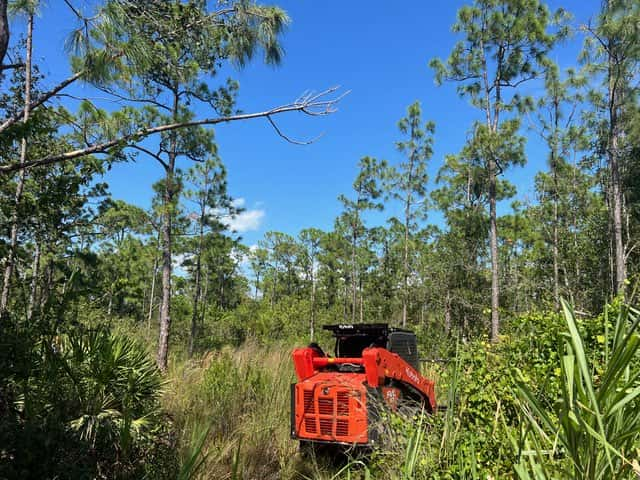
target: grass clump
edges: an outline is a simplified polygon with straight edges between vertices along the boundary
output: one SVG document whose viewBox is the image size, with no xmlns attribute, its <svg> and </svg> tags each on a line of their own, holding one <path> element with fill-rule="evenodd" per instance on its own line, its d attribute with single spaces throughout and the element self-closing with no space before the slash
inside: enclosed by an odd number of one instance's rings
<svg viewBox="0 0 640 480">
<path fill-rule="evenodd" d="M 174 420 L 185 463 L 193 463 L 194 449 L 198 454 L 200 466 L 191 478 L 247 478 L 276 479 L 294 475 L 297 444 L 290 440 L 289 412 L 290 408 L 290 385 L 293 380 L 293 370 L 290 358 L 290 348 L 282 346 L 260 347 L 250 341 L 237 349 L 225 348 L 218 352 L 207 354 L 197 362 L 186 362 L 171 372 L 170 386 L 163 400 L 164 407 Z"/>
</svg>

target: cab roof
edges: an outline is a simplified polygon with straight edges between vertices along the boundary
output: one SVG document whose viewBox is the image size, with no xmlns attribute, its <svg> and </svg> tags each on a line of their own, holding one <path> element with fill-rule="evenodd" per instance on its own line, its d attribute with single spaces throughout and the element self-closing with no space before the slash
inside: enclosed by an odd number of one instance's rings
<svg viewBox="0 0 640 480">
<path fill-rule="evenodd" d="M 369 324 L 343 324 L 327 325 L 323 326 L 323 329 L 333 332 L 334 336 L 357 335 L 372 335 L 387 336 L 391 333 L 396 332 L 413 333 L 412 331 L 395 327 L 392 327 L 385 323 L 371 323 Z"/>
</svg>

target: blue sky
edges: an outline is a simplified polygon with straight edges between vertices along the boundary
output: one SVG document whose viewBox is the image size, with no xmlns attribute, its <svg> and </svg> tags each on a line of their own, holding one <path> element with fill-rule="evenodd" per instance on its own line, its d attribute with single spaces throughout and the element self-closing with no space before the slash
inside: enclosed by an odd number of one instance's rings
<svg viewBox="0 0 640 480">
<path fill-rule="evenodd" d="M 456 94 L 454 85 L 436 86 L 427 62 L 434 57 L 447 57 L 457 38 L 450 29 L 462 1 L 433 1 L 417 0 L 398 2 L 351 0 L 281 0 L 276 3 L 287 11 L 293 21 L 282 41 L 286 54 L 282 66 L 274 68 L 263 65 L 257 60 L 242 71 L 230 69 L 223 73 L 240 82 L 239 108 L 245 111 L 261 110 L 290 102 L 307 90 L 321 90 L 338 84 L 351 92 L 340 104 L 338 113 L 325 118 L 313 118 L 292 114 L 278 119 L 279 126 L 291 136 L 305 139 L 323 133 L 322 139 L 309 146 L 292 145 L 279 138 L 264 119 L 218 126 L 215 131 L 221 157 L 228 168 L 230 190 L 233 196 L 243 199 L 248 212 L 243 225 L 250 228 L 242 234 L 247 244 L 253 244 L 269 229 L 295 234 L 306 226 L 330 229 L 340 210 L 337 195 L 349 192 L 361 157 L 367 155 L 398 162 L 393 143 L 399 138 L 396 124 L 411 102 L 420 100 L 425 118 L 436 122 L 435 152 L 429 169 L 433 180 L 446 154 L 458 152 L 477 113 Z M 61 52 L 74 23 L 60 0 L 48 0 L 36 24 L 35 57 L 51 83 L 68 75 L 68 62 Z M 151 160 L 141 158 L 134 164 L 117 165 L 105 176 L 114 197 L 145 207 L 149 207 L 152 194 L 151 186 L 164 172 Z M 518 186 L 518 198 L 533 200 L 532 181 L 536 172 L 546 167 L 546 153 L 533 133 L 529 133 L 528 166 L 508 171 L 507 177 Z M 595 0 L 548 2 L 552 9 L 562 6 L 574 15 L 573 25 L 583 23 L 595 15 L 600 3 Z M 574 65 L 583 39 L 578 35 L 552 54 L 563 68 Z M 73 88 L 74 95 L 97 95 L 88 85 Z M 430 220 L 438 224 L 441 217 L 434 211 Z M 539 94 L 539 86 L 531 85 L 531 91 Z M 385 215 L 397 213 L 392 205 Z M 13 33 L 18 33 L 22 27 L 16 26 Z M 180 167 L 189 167 L 185 160 Z"/>
</svg>

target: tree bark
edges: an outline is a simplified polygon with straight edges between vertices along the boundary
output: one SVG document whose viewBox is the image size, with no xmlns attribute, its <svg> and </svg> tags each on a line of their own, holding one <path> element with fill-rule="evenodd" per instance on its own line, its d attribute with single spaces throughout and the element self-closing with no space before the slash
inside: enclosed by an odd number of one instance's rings
<svg viewBox="0 0 640 480">
<path fill-rule="evenodd" d="M 200 303 L 201 304 L 200 313 L 199 324 L 201 329 L 204 329 L 206 315 L 207 311 L 207 307 L 209 303 L 209 299 L 208 295 L 209 289 L 209 276 L 205 268 L 205 272 L 200 276 L 204 281 L 204 289 L 203 287 Z"/>
<path fill-rule="evenodd" d="M 495 160 L 491 159 L 489 163 L 489 192 L 490 214 L 490 241 L 491 263 L 491 341 L 495 344 L 499 339 L 499 267 L 498 255 L 497 234 L 496 181 L 497 183 Z"/>
<path fill-rule="evenodd" d="M 8 49 L 10 34 L 7 12 L 8 6 L 8 0 L 0 0 L 0 65 L 3 65 L 6 54 Z"/>
<path fill-rule="evenodd" d="M 274 273 L 272 285 L 272 291 L 270 305 L 271 309 L 273 309 L 275 304 L 276 297 L 277 291 L 277 284 L 279 273 L 279 264 L 276 260 L 274 263 L 274 267 L 273 271 Z"/>
<path fill-rule="evenodd" d="M 26 173 L 26 169 L 20 168 L 18 175 L 18 181 L 14 198 L 14 207 L 11 218 L 11 226 L 9 248 L 5 264 L 2 292 L 0 296 L 0 317 L 4 315 L 8 306 L 11 284 L 11 280 L 15 264 L 19 226 L 18 212 L 22 198 L 24 188 Z M 26 59 L 25 72 L 23 124 L 28 122 L 30 114 L 32 71 L 32 57 L 33 37 L 34 15 L 29 15 L 27 30 Z M 27 140 L 25 136 L 21 140 L 20 161 L 20 165 L 24 165 L 27 157 Z"/>
<path fill-rule="evenodd" d="M 149 307 L 148 311 L 147 320 L 147 328 L 150 333 L 151 323 L 155 293 L 156 277 L 157 277 L 158 261 L 157 252 L 154 256 L 154 260 L 152 272 L 152 279 L 150 291 Z M 158 239 L 158 243 L 160 243 L 159 238 Z"/>
<path fill-rule="evenodd" d="M 451 330 L 451 303 L 450 294 L 448 290 L 447 291 L 445 298 L 445 302 L 444 323 L 445 332 L 448 336 Z"/>
<path fill-rule="evenodd" d="M 39 301 L 38 309 L 39 316 L 43 314 L 46 308 L 49 303 L 53 289 L 54 281 L 54 266 L 53 259 L 50 257 L 48 261 L 44 270 L 44 279 L 41 291 Z"/>
<path fill-rule="evenodd" d="M 403 264 L 403 301 L 402 322 L 402 326 L 406 328 L 407 320 L 407 315 L 409 291 L 408 287 L 409 267 L 409 241 L 411 213 L 411 201 L 412 203 L 411 187 L 413 179 L 413 151 L 410 160 L 410 164 L 407 183 L 408 187 L 407 195 L 405 204 L 404 241 Z"/>
<path fill-rule="evenodd" d="M 558 309 L 560 296 L 559 289 L 559 241 L 558 226 L 559 220 L 557 190 L 557 174 L 555 169 L 553 173 L 555 187 L 554 185 L 553 215 L 552 238 L 553 273 L 553 280 L 554 302 L 555 308 Z"/>
<path fill-rule="evenodd" d="M 256 278 L 254 292 L 254 300 L 257 301 L 258 297 L 258 293 L 260 277 L 260 272 L 258 269 L 256 272 Z"/>
<path fill-rule="evenodd" d="M 314 272 L 314 260 L 312 257 L 311 268 L 311 307 L 310 330 L 310 341 L 313 342 L 315 338 L 316 308 L 316 280 Z"/>
<path fill-rule="evenodd" d="M 624 247 L 622 220 L 622 193 L 619 160 L 616 152 L 618 140 L 616 134 L 612 139 L 612 148 L 613 152 L 610 155 L 610 164 L 612 188 L 613 216 L 614 243 L 616 294 L 625 294 L 626 278 L 625 249 Z"/>
<path fill-rule="evenodd" d="M 351 254 L 352 272 L 352 300 L 351 305 L 352 323 L 355 323 L 356 310 L 357 306 L 357 256 L 356 252 L 357 246 L 357 235 L 356 231 L 357 225 L 354 224 L 354 228 L 352 238 L 352 250 Z"/>
<path fill-rule="evenodd" d="M 559 275 L 559 235 L 558 231 L 559 227 L 559 193 L 558 170 L 558 145 L 559 123 L 560 110 L 559 109 L 559 100 L 556 95 L 554 99 L 554 128 L 552 140 L 551 157 L 551 164 L 553 187 L 553 215 L 552 238 L 553 274 L 554 303 L 556 310 L 560 308 Z"/>
<path fill-rule="evenodd" d="M 111 319 L 113 303 L 114 295 L 113 286 L 109 291 L 109 299 L 107 309 L 107 317 Z"/>
<path fill-rule="evenodd" d="M 39 276 L 41 252 L 40 243 L 36 241 L 34 251 L 34 255 L 32 267 L 32 277 L 30 289 L 30 293 L 27 311 L 27 319 L 29 322 L 32 320 L 35 307 L 37 300 L 37 293 Z"/>
<path fill-rule="evenodd" d="M 162 246 L 162 297 L 160 311 L 160 322 L 157 361 L 157 366 L 164 374 L 167 370 L 171 318 L 170 308 L 171 298 L 172 254 L 172 235 L 173 205 L 176 192 L 175 179 L 175 166 L 177 155 L 177 141 L 175 132 L 172 132 L 170 137 L 168 159 L 165 178 L 165 188 L 163 194 L 163 218 L 161 230 Z M 172 113 L 174 122 L 177 122 L 179 101 L 179 94 L 176 88 L 174 94 Z"/>
<path fill-rule="evenodd" d="M 622 184 L 620 172 L 620 161 L 618 148 L 620 132 L 620 120 L 619 116 L 622 97 L 622 90 L 624 86 L 624 80 L 619 62 L 611 52 L 615 48 L 613 39 L 608 39 L 609 48 L 608 67 L 608 101 L 609 127 L 608 156 L 611 179 L 611 191 L 613 234 L 613 247 L 615 274 L 615 293 L 625 295 L 626 277 L 625 247 L 623 237 L 623 228 L 622 211 L 623 199 Z M 612 8 L 613 0 L 608 0 L 608 8 Z"/>
<path fill-rule="evenodd" d="M 491 277 L 491 342 L 496 343 L 499 339 L 499 266 L 497 236 L 497 161 L 490 152 L 487 161 L 489 184 L 489 201 L 490 235 Z M 481 40 L 480 47 L 482 54 L 482 72 L 485 95 L 485 112 L 487 128 L 494 133 L 498 131 L 501 98 L 499 78 L 494 81 L 493 88 L 495 88 L 495 100 L 493 106 L 491 99 L 491 89 L 488 78 L 489 72 L 485 52 L 485 45 Z M 502 51 L 499 49 L 497 71 L 501 73 L 502 65 Z"/>
<path fill-rule="evenodd" d="M 196 255 L 196 262 L 194 276 L 194 289 L 192 315 L 190 334 L 189 340 L 188 353 L 190 359 L 193 355 L 194 351 L 198 325 L 198 310 L 201 293 L 201 257 L 203 248 L 204 230 L 204 225 L 206 213 L 206 205 L 203 204 L 201 210 L 199 220 L 199 232 L 198 245 Z"/>
<path fill-rule="evenodd" d="M 343 317 L 345 321 L 346 322 L 348 318 L 347 311 L 347 307 L 349 295 L 348 292 L 348 288 L 345 281 L 344 289 L 344 293 L 343 310 Z"/>
</svg>

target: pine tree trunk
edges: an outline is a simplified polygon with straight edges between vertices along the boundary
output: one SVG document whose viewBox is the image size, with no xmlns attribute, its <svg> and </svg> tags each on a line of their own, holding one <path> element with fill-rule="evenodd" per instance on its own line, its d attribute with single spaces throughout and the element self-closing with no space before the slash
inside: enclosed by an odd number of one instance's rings
<svg viewBox="0 0 640 480">
<path fill-rule="evenodd" d="M 345 321 L 346 322 L 348 318 L 347 309 L 348 299 L 349 297 L 348 288 L 345 281 L 344 290 L 343 313 L 343 317 Z"/>
<path fill-rule="evenodd" d="M 560 305 L 559 278 L 559 236 L 558 232 L 559 222 L 559 193 L 558 170 L 558 137 L 559 131 L 560 109 L 559 99 L 556 97 L 554 100 L 554 127 L 551 154 L 551 163 L 553 187 L 553 211 L 552 240 L 553 274 L 554 304 L 557 311 Z"/>
<path fill-rule="evenodd" d="M 221 272 L 219 275 L 220 291 L 219 290 L 220 300 L 220 306 L 225 309 L 227 305 L 225 297 L 225 278 L 224 273 Z"/>
<path fill-rule="evenodd" d="M 157 364 L 159 369 L 164 372 L 167 368 L 168 348 L 171 321 L 170 314 L 171 286 L 171 276 L 172 272 L 171 255 L 171 222 L 169 213 L 165 213 L 163 222 L 162 231 L 162 295 L 160 309 L 160 317 L 159 322 L 160 326 L 159 333 L 159 341 L 157 359 Z M 169 196 L 165 192 L 165 203 Z"/>
<path fill-rule="evenodd" d="M 4 61 L 8 47 L 9 43 L 10 35 L 9 25 L 7 12 L 8 8 L 8 0 L 0 0 L 0 65 L 2 65 Z"/>
<path fill-rule="evenodd" d="M 207 273 L 202 273 L 201 277 L 204 281 L 204 289 L 202 290 L 202 294 L 200 303 L 201 305 L 200 312 L 200 316 L 199 320 L 201 329 L 204 329 L 204 324 L 206 316 L 207 311 L 208 299 L 209 283 L 208 279 L 209 277 Z"/>
<path fill-rule="evenodd" d="M 107 317 L 110 318 L 112 314 L 112 310 L 114 294 L 113 289 L 112 287 L 109 291 L 109 298 L 107 310 Z"/>
<path fill-rule="evenodd" d="M 196 268 L 195 282 L 193 300 L 193 307 L 189 340 L 188 353 L 189 359 L 193 356 L 195 345 L 197 333 L 198 321 L 199 316 L 198 313 L 200 292 L 201 288 L 200 283 L 200 267 L 199 265 L 200 261 L 198 258 L 197 262 L 198 264 Z"/>
<path fill-rule="evenodd" d="M 624 79 L 618 61 L 611 52 L 615 48 L 613 39 L 608 39 L 609 48 L 608 69 L 609 140 L 608 145 L 609 164 L 611 179 L 611 192 L 613 232 L 613 248 L 615 272 L 615 293 L 624 295 L 626 283 L 626 267 L 625 250 L 623 238 L 623 227 L 622 214 L 623 196 L 620 170 L 618 145 L 620 133 L 619 105 L 621 104 Z M 608 0 L 608 9 L 614 10 L 613 0 Z"/>
<path fill-rule="evenodd" d="M 573 284 L 575 289 L 575 285 L 580 285 L 581 281 L 580 276 L 581 278 L 580 258 L 577 253 L 578 251 L 579 239 L 578 221 L 576 207 L 572 207 L 571 224 L 573 235 L 574 260 L 573 273 L 575 276 Z M 577 189 L 577 172 L 576 174 L 577 165 L 574 158 L 572 174 L 572 193 L 575 199 Z M 572 305 L 576 306 L 574 299 L 573 288 L 570 292 Z M 568 288 L 568 277 L 565 271 L 565 287 Z M 584 309 L 584 305 L 581 304 L 580 308 Z"/>
<path fill-rule="evenodd" d="M 23 167 L 19 172 L 18 181 L 14 198 L 14 208 L 11 217 L 11 225 L 9 245 L 9 249 L 5 263 L 2 291 L 0 295 L 0 317 L 2 317 L 6 311 L 8 306 L 12 278 L 15 265 L 19 225 L 18 212 L 20 205 L 24 188 L 26 172 Z M 28 122 L 30 114 L 32 73 L 33 30 L 34 22 L 34 16 L 30 15 L 28 21 L 27 34 L 25 74 L 24 99 L 23 124 Z M 24 136 L 21 141 L 20 160 L 20 164 L 25 164 L 27 155 L 27 140 Z"/>
<path fill-rule="evenodd" d="M 403 265 L 403 295 L 402 326 L 406 328 L 407 320 L 408 288 L 408 284 L 409 268 L 408 264 L 409 258 L 409 231 L 410 209 L 410 196 L 409 196 L 406 203 L 405 208 L 404 240 Z"/>
<path fill-rule="evenodd" d="M 445 329 L 445 333 L 448 335 L 450 333 L 451 329 L 451 304 L 450 295 L 449 291 L 447 291 L 445 299 L 445 319 L 444 317 L 445 322 L 444 325 Z"/>
<path fill-rule="evenodd" d="M 622 192 L 619 162 L 617 149 L 618 145 L 618 138 L 617 133 L 613 133 L 611 140 L 611 150 L 609 154 L 610 168 L 611 174 L 612 214 L 614 241 L 614 249 L 613 247 L 615 270 L 615 294 L 625 294 L 626 279 L 625 250 L 623 239 L 622 203 Z"/>
<path fill-rule="evenodd" d="M 39 304 L 39 315 L 42 315 L 51 298 L 51 293 L 53 289 L 54 281 L 54 267 L 53 260 L 54 259 L 50 258 L 46 266 L 45 270 L 43 286 L 40 293 Z"/>
<path fill-rule="evenodd" d="M 357 224 L 354 228 L 354 232 L 352 238 L 352 256 L 351 260 L 352 264 L 352 302 L 351 309 L 352 323 L 355 323 L 355 319 L 357 304 L 357 259 L 356 255 L 357 241 L 357 235 L 355 229 L 357 228 Z"/>
<path fill-rule="evenodd" d="M 168 159 L 163 197 L 163 218 L 161 230 L 162 244 L 162 297 L 160 309 L 160 322 L 157 361 L 157 366 L 163 373 L 167 371 L 169 342 L 171 322 L 170 306 L 171 298 L 172 254 L 172 234 L 173 206 L 175 194 L 175 166 L 177 155 L 177 142 L 176 135 L 173 131 L 170 136 Z M 176 88 L 174 92 L 174 97 L 172 113 L 174 121 L 177 122 L 179 96 Z"/>
<path fill-rule="evenodd" d="M 311 279 L 312 284 L 311 295 L 311 307 L 310 330 L 310 341 L 313 342 L 315 338 L 316 308 L 316 281 L 315 276 L 313 272 L 313 263 L 312 261 L 311 272 L 312 270 Z"/>
<path fill-rule="evenodd" d="M 402 326 L 406 328 L 407 320 L 407 316 L 409 292 L 408 286 L 409 268 L 409 245 L 411 214 L 411 210 L 412 196 L 411 191 L 413 184 L 415 151 L 412 151 L 410 157 L 407 182 L 407 195 L 405 200 L 404 211 L 405 220 L 404 225 L 404 241 L 403 264 L 403 301 Z M 413 137 L 415 133 L 412 126 L 411 137 Z"/>
<path fill-rule="evenodd" d="M 198 250 L 196 254 L 196 258 L 194 286 L 193 305 L 192 317 L 189 341 L 188 352 L 189 359 L 193 356 L 197 334 L 198 320 L 199 317 L 198 312 L 199 302 L 201 294 L 201 257 L 203 248 L 204 230 L 204 224 L 206 212 L 204 207 L 201 212 L 199 224 L 199 231 Z"/>
<path fill-rule="evenodd" d="M 33 262 L 32 267 L 32 278 L 31 282 L 29 299 L 27 311 L 27 320 L 31 322 L 33 315 L 37 301 L 37 293 L 39 276 L 40 264 L 41 251 L 39 242 L 36 242 L 35 245 Z"/>
<path fill-rule="evenodd" d="M 497 159 L 492 156 L 488 157 L 489 199 L 490 237 L 491 275 L 491 342 L 496 343 L 499 339 L 499 267 L 497 235 Z M 488 78 L 489 72 L 486 60 L 484 45 L 481 41 L 483 80 L 485 94 L 484 107 L 487 127 L 495 134 L 498 130 L 501 98 L 499 81 L 490 87 Z M 495 101 L 492 106 L 490 89 L 495 87 Z M 499 58 L 497 70 L 501 71 L 502 58 Z"/>
<path fill-rule="evenodd" d="M 553 209 L 553 213 L 554 217 L 552 229 L 553 242 L 552 246 L 553 264 L 553 277 L 554 299 L 555 308 L 559 309 L 559 300 L 560 296 L 559 289 L 559 250 L 558 225 L 559 221 L 558 214 L 558 204 L 557 193 L 554 198 Z"/>
<path fill-rule="evenodd" d="M 274 268 L 274 279 L 272 283 L 272 292 L 271 296 L 270 305 L 271 309 L 273 309 L 275 304 L 278 275 L 279 271 L 278 270 L 278 264 L 276 261 Z"/>
<path fill-rule="evenodd" d="M 489 176 L 490 229 L 491 276 L 491 341 L 495 344 L 499 339 L 499 266 L 498 254 L 497 233 L 496 182 L 497 182 L 495 160 L 490 159 Z"/>
<path fill-rule="evenodd" d="M 153 312 L 153 308 L 155 295 L 156 277 L 157 277 L 158 261 L 157 252 L 154 256 L 154 260 L 152 272 L 152 279 L 150 291 L 149 307 L 148 311 L 147 320 L 147 329 L 150 333 L 151 325 L 151 321 Z"/>
</svg>

